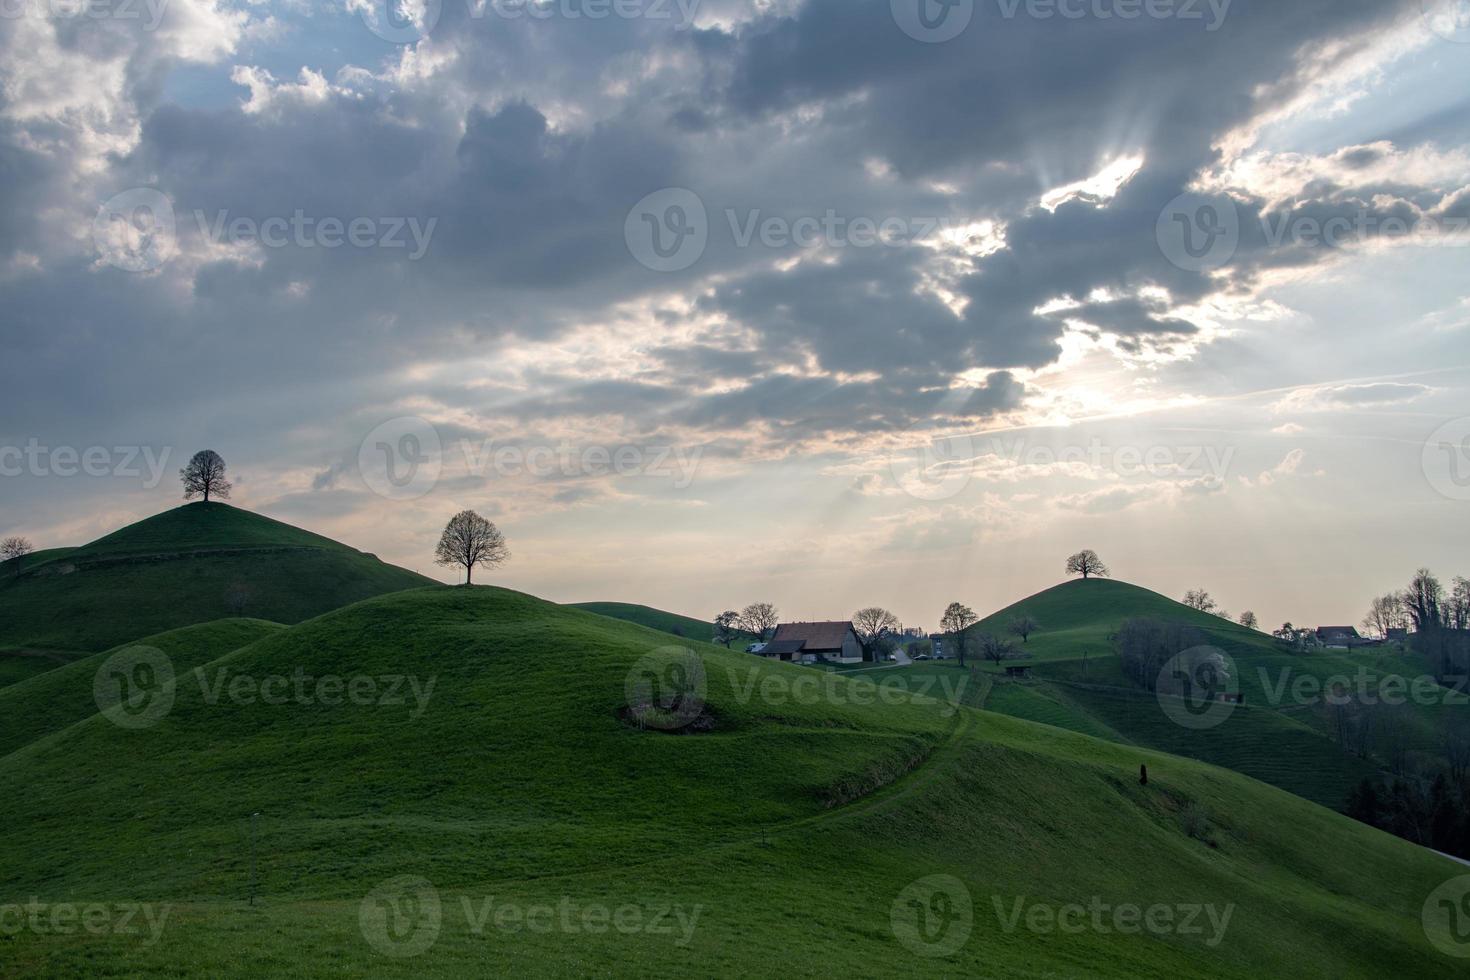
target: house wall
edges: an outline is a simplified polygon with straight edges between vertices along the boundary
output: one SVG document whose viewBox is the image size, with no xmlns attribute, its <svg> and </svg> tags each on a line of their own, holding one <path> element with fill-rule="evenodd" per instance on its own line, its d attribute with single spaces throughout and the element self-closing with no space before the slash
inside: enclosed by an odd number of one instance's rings
<svg viewBox="0 0 1470 980">
<path fill-rule="evenodd" d="M 854 633 L 848 631 L 844 638 L 842 650 L 842 663 L 861 663 L 863 658 L 862 649 Z"/>
</svg>

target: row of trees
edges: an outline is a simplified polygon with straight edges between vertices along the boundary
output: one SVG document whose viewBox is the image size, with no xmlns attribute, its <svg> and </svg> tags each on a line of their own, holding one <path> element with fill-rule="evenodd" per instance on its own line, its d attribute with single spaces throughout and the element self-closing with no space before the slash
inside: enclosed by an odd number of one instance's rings
<svg viewBox="0 0 1470 980">
<path fill-rule="evenodd" d="M 1350 796 L 1346 809 L 1349 816 L 1414 842 L 1460 857 L 1470 858 L 1470 716 L 1447 712 L 1442 717 L 1438 740 L 1442 764 L 1431 777 L 1413 772 L 1408 762 L 1411 743 L 1416 739 L 1410 711 L 1358 705 L 1352 722 L 1367 728 L 1393 774 L 1391 778 L 1377 777 L 1364 779 Z"/>
<path fill-rule="evenodd" d="M 1470 578 L 1456 577 L 1448 590 L 1428 568 L 1421 568 L 1415 575 L 1407 589 L 1374 598 L 1361 625 L 1372 635 L 1386 638 L 1391 630 L 1431 631 L 1437 629 L 1470 630 Z"/>
</svg>

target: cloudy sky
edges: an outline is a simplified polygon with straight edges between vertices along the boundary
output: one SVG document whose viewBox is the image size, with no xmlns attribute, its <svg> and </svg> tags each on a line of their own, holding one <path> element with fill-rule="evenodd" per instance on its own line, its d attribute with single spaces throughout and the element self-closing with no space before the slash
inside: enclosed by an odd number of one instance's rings
<svg viewBox="0 0 1470 980">
<path fill-rule="evenodd" d="M 1092 546 L 1120 577 L 1177 596 L 1196 586 L 1269 624 L 1351 622 L 1421 565 L 1463 575 L 1470 480 L 1470 4 L 1412 0 L 449 0 L 389 7 L 375 0 L 0 0 L 0 320 L 7 366 L 0 389 L 0 529 L 47 546 L 78 543 L 178 503 L 177 470 L 196 448 L 218 449 L 235 479 L 235 502 L 451 581 L 430 559 L 446 517 L 472 507 L 500 523 L 516 556 L 495 580 L 555 600 L 631 600 L 696 615 L 770 599 L 790 618 L 837 618 L 876 603 L 925 628 L 956 598 L 986 612 L 1060 580 L 1068 553 Z"/>
</svg>

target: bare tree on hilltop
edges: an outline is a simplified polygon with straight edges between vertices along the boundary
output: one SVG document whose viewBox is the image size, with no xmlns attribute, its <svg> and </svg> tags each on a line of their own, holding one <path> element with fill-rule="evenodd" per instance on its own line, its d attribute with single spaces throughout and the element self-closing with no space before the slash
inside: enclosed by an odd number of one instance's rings
<svg viewBox="0 0 1470 980">
<path fill-rule="evenodd" d="M 208 502 L 212 496 L 224 499 L 229 498 L 232 487 L 226 477 L 226 463 L 218 453 L 212 450 L 204 450 L 196 453 L 185 468 L 180 471 L 184 489 L 184 499 L 189 500 L 202 495 L 204 502 Z"/>
<path fill-rule="evenodd" d="M 21 570 L 22 558 L 31 553 L 34 549 L 30 541 L 24 537 L 14 536 L 0 541 L 0 562 L 13 560 L 15 563 L 14 574 L 18 576 Z"/>
<path fill-rule="evenodd" d="M 494 524 L 471 510 L 457 513 L 447 524 L 436 550 L 436 564 L 463 567 L 466 572 L 466 586 L 471 585 L 473 568 L 477 566 L 492 568 L 503 564 L 510 556 L 504 536 Z"/>
<path fill-rule="evenodd" d="M 1075 554 L 1068 559 L 1066 567 L 1067 573 L 1072 575 L 1081 574 L 1084 579 L 1095 577 L 1110 577 L 1111 573 L 1107 566 L 1101 561 L 1095 551 L 1088 548 Z"/>
</svg>

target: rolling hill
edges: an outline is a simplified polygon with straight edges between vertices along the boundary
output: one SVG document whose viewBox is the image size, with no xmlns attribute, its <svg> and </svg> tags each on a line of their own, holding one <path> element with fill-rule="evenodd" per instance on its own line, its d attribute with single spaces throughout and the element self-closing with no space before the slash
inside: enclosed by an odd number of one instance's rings
<svg viewBox="0 0 1470 980">
<path fill-rule="evenodd" d="M 1420 914 L 1431 892 L 1458 872 L 1447 860 L 1227 770 L 910 694 L 878 698 L 872 681 L 817 673 L 691 642 L 671 651 L 667 634 L 493 588 L 436 588 L 381 596 L 275 632 L 148 692 L 149 724 L 124 728 L 97 714 L 0 758 L 0 901 L 138 903 L 167 913 L 159 930 L 0 933 L 0 963 L 16 974 L 413 977 L 719 974 L 1218 977 L 1446 977 L 1456 966 L 1427 941 Z M 1199 928 L 1057 927 L 1056 910 L 1077 907 L 1178 910 Z M 676 681 L 691 695 L 681 729 L 648 704 L 648 678 Z"/>
<path fill-rule="evenodd" d="M 632 623 L 672 635 L 702 642 L 713 642 L 713 623 L 641 605 L 609 602 L 570 603 L 571 607 L 599 615 Z M 754 640 L 746 634 L 741 634 L 746 640 Z"/>
<path fill-rule="evenodd" d="M 296 623 L 371 596 L 435 584 L 429 579 L 310 532 L 223 503 L 191 503 L 146 519 L 76 549 L 56 549 L 30 557 L 19 574 L 0 579 L 0 646 L 97 652 L 145 636 L 238 614 L 281 623 Z"/>
</svg>

